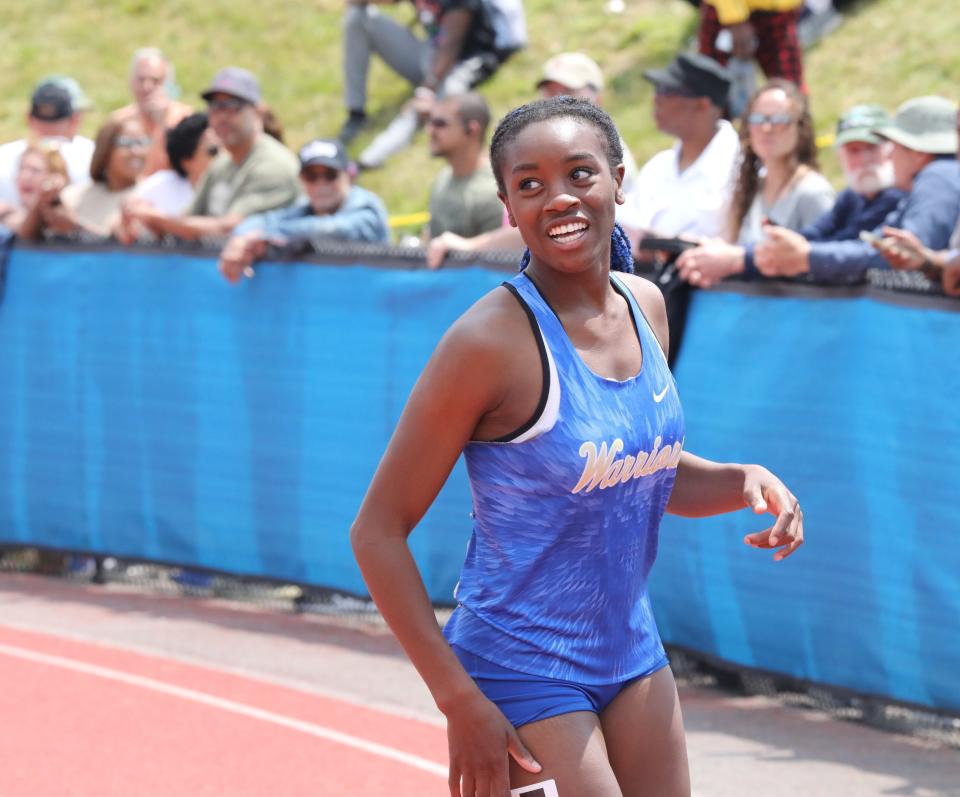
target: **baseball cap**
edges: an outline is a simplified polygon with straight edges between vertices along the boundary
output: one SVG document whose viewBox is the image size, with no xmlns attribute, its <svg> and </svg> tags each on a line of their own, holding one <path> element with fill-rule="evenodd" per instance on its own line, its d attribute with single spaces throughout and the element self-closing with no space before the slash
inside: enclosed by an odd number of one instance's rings
<svg viewBox="0 0 960 797">
<path fill-rule="evenodd" d="M 957 118 L 957 105 L 947 99 L 937 96 L 925 96 L 906 101 L 898 108 L 892 123 L 875 130 L 878 135 L 917 152 L 941 155 L 956 154 L 958 149 Z"/>
<path fill-rule="evenodd" d="M 71 96 L 73 109 L 76 111 L 90 111 L 94 107 L 92 102 L 83 90 L 77 80 L 70 76 L 57 74 L 46 76 L 40 83 L 38 83 L 36 88 L 45 83 L 49 83 L 60 86 L 68 91 Z"/>
<path fill-rule="evenodd" d="M 45 82 L 38 85 L 33 92 L 31 100 L 30 116 L 41 121 L 53 122 L 68 118 L 74 113 L 74 109 L 71 96 L 67 89 L 51 82 Z"/>
<path fill-rule="evenodd" d="M 731 80 L 728 71 L 716 61 L 703 54 L 680 52 L 666 68 L 644 71 L 643 76 L 655 85 L 668 89 L 683 91 L 697 97 L 706 97 L 715 105 L 721 108 L 726 106 Z"/>
<path fill-rule="evenodd" d="M 574 91 L 580 90 L 588 87 L 598 92 L 604 88 L 604 76 L 598 64 L 582 52 L 566 52 L 554 56 L 544 63 L 540 80 L 536 83 L 538 88 L 548 82 L 554 82 L 562 85 Z"/>
<path fill-rule="evenodd" d="M 345 149 L 340 142 L 336 140 L 316 139 L 303 146 L 299 153 L 301 170 L 305 169 L 310 166 L 321 165 L 340 171 L 346 171 L 349 166 L 349 159 Z"/>
<path fill-rule="evenodd" d="M 891 125 L 892 120 L 889 114 L 881 105 L 858 105 L 851 108 L 840 117 L 837 123 L 835 143 L 838 147 L 851 142 L 862 142 L 872 144 L 878 144 L 883 141 L 875 132 L 878 128 Z"/>
<path fill-rule="evenodd" d="M 217 72 L 211 84 L 200 96 L 207 101 L 214 93 L 221 93 L 230 95 L 255 105 L 259 103 L 261 99 L 260 86 L 255 76 L 247 70 L 237 67 L 227 67 Z"/>
</svg>

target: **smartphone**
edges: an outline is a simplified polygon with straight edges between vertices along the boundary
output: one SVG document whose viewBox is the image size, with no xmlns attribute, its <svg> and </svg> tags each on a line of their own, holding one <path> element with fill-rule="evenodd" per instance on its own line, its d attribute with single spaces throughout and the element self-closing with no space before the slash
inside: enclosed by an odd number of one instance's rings
<svg viewBox="0 0 960 797">
<path fill-rule="evenodd" d="M 551 779 L 550 780 L 514 789 L 510 792 L 511 797 L 559 797 L 556 785 L 555 780 Z"/>
<path fill-rule="evenodd" d="M 927 259 L 917 269 L 929 280 L 936 282 L 941 281 L 941 270 Z M 884 239 L 872 232 L 864 230 L 859 233 L 860 239 L 879 249 L 880 245 Z M 888 244 L 892 249 L 904 255 L 917 255 L 912 249 L 907 249 L 896 244 Z"/>
</svg>

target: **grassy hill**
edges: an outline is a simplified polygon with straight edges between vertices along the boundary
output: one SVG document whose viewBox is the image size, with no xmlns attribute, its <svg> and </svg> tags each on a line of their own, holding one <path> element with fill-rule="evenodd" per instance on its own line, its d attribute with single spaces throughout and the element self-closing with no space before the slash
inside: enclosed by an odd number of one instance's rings
<svg viewBox="0 0 960 797">
<path fill-rule="evenodd" d="M 335 134 L 341 122 L 340 23 L 344 0 L 274 0 L 270 3 L 234 0 L 40 0 L 15 6 L 8 1 L 0 37 L 0 142 L 21 136 L 30 87 L 41 77 L 53 72 L 75 75 L 97 107 L 84 121 L 84 132 L 92 136 L 106 112 L 127 102 L 126 75 L 130 53 L 137 47 L 156 44 L 174 60 L 183 100 L 200 104 L 198 94 L 219 67 L 233 63 L 250 69 L 260 76 L 266 98 L 285 125 L 288 145 L 296 147 L 315 136 Z M 605 103 L 639 162 L 670 142 L 654 128 L 650 116 L 651 87 L 641 78 L 641 70 L 665 63 L 677 49 L 687 46 L 696 29 L 695 9 L 681 0 L 627 0 L 627 10 L 618 16 L 605 12 L 603 0 L 526 0 L 531 47 L 511 59 L 483 89 L 497 115 L 532 96 L 539 65 L 553 53 L 575 49 L 590 53 L 609 76 Z M 879 102 L 892 109 L 905 98 L 933 92 L 960 99 L 960 16 L 941 0 L 862 0 L 847 7 L 844 26 L 808 54 L 807 68 L 818 131 L 829 132 L 841 110 L 857 102 Z M 429 158 L 422 134 L 414 146 L 383 169 L 364 176 L 364 184 L 382 194 L 392 214 L 423 210 L 430 182 L 440 165 Z M 370 111 L 376 128 L 382 127 L 407 96 L 407 86 L 378 62 L 372 71 Z M 405 21 L 413 20 L 410 5 L 403 3 L 386 11 Z M 827 153 L 823 159 L 828 174 L 836 178 L 835 160 Z M 356 153 L 371 138 L 368 132 L 355 143 Z"/>
</svg>

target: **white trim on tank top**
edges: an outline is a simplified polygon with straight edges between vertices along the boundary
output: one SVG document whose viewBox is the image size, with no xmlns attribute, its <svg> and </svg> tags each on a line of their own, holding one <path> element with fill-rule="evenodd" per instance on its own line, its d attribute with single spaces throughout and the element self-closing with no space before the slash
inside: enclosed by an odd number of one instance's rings
<svg viewBox="0 0 960 797">
<path fill-rule="evenodd" d="M 547 387 L 547 398 L 541 415 L 527 431 L 513 439 L 504 442 L 509 445 L 528 441 L 551 430 L 557 421 L 559 414 L 559 410 L 561 389 L 556 367 L 550 346 L 539 324 L 539 320 L 534 316 L 539 334 L 545 350 L 548 363 L 549 381 Z"/>
</svg>

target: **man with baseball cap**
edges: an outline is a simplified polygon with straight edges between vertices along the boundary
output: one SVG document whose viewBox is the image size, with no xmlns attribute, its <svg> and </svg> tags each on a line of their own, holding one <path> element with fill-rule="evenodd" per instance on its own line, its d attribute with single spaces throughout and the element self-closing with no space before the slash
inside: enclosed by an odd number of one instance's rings
<svg viewBox="0 0 960 797">
<path fill-rule="evenodd" d="M 724 210 L 729 199 L 733 171 L 739 151 L 739 137 L 730 123 L 723 118 L 731 80 L 724 67 L 703 54 L 679 53 L 666 68 L 646 71 L 643 76 L 654 86 L 654 117 L 658 129 L 676 138 L 674 146 L 653 156 L 641 169 L 619 217 L 636 245 L 644 236 L 669 237 L 713 237 L 721 234 Z"/>
<path fill-rule="evenodd" d="M 536 87 L 541 98 L 550 98 L 562 95 L 577 97 L 601 106 L 605 81 L 601 68 L 593 59 L 581 52 L 565 52 L 552 57 L 543 64 L 540 78 Z M 621 137 L 621 147 L 623 151 L 625 172 L 622 187 L 625 192 L 631 189 L 638 172 L 636 160 Z"/>
<path fill-rule="evenodd" d="M 562 95 L 572 96 L 588 100 L 599 105 L 599 100 L 604 88 L 604 75 L 595 61 L 582 52 L 566 52 L 554 56 L 544 63 L 541 72 L 541 78 L 536 85 L 542 96 L 547 98 Z"/>
<path fill-rule="evenodd" d="M 90 179 L 89 169 L 94 149 L 94 141 L 76 134 L 80 123 L 80 110 L 75 106 L 73 96 L 67 86 L 63 85 L 61 77 L 43 80 L 34 88 L 26 121 L 29 133 L 27 137 L 0 146 L 0 202 L 18 206 L 20 201 L 15 183 L 19 162 L 29 140 L 47 140 L 56 145 L 66 164 L 72 182 L 84 182 Z"/>
<path fill-rule="evenodd" d="M 210 85 L 201 95 L 207 103 L 209 125 L 220 141 L 224 150 L 210 165 L 184 215 L 178 217 L 166 216 L 149 207 L 137 208 L 134 212 L 136 219 L 157 234 L 167 234 L 186 240 L 222 236 L 230 233 L 247 216 L 290 205 L 300 196 L 299 163 L 295 155 L 278 141 L 264 133 L 259 108 L 261 94 L 258 80 L 249 71 L 236 67 L 228 67 L 218 72 Z"/>
<path fill-rule="evenodd" d="M 856 240 L 862 231 L 870 231 L 881 225 L 903 198 L 904 192 L 895 186 L 890 143 L 881 138 L 877 131 L 891 123 L 891 118 L 885 109 L 877 105 L 856 105 L 841 116 L 836 126 L 835 149 L 848 185 L 837 197 L 834 206 L 812 225 L 797 232 L 778 226 L 766 226 L 764 240 L 755 247 L 746 247 L 744 271 L 749 277 L 758 273 L 781 277 L 792 272 L 803 273 L 809 268 L 807 261 L 811 242 Z"/>
<path fill-rule="evenodd" d="M 350 162 L 341 141 L 317 139 L 305 145 L 299 152 L 300 178 L 305 196 L 285 208 L 250 216 L 238 225 L 221 254 L 219 268 L 228 281 L 237 283 L 243 275 L 252 276 L 252 264 L 265 254 L 268 244 L 296 250 L 317 247 L 328 241 L 346 241 L 387 244 L 390 238 L 386 209 L 377 195 L 352 183 Z"/>
<path fill-rule="evenodd" d="M 851 282 L 861 280 L 867 268 L 889 268 L 888 257 L 895 260 L 901 244 L 907 243 L 932 251 L 947 250 L 960 212 L 960 165 L 958 161 L 957 105 L 942 97 L 928 96 L 909 100 L 900 106 L 893 120 L 876 128 L 873 132 L 882 139 L 892 143 L 891 156 L 895 186 L 905 192 L 905 196 L 873 231 L 874 235 L 883 239 L 875 246 L 860 239 L 810 242 L 806 262 L 781 264 L 772 262 L 761 268 L 762 273 L 772 276 L 791 276 L 808 272 L 821 282 Z M 922 260 L 912 267 L 924 265 Z"/>
</svg>

